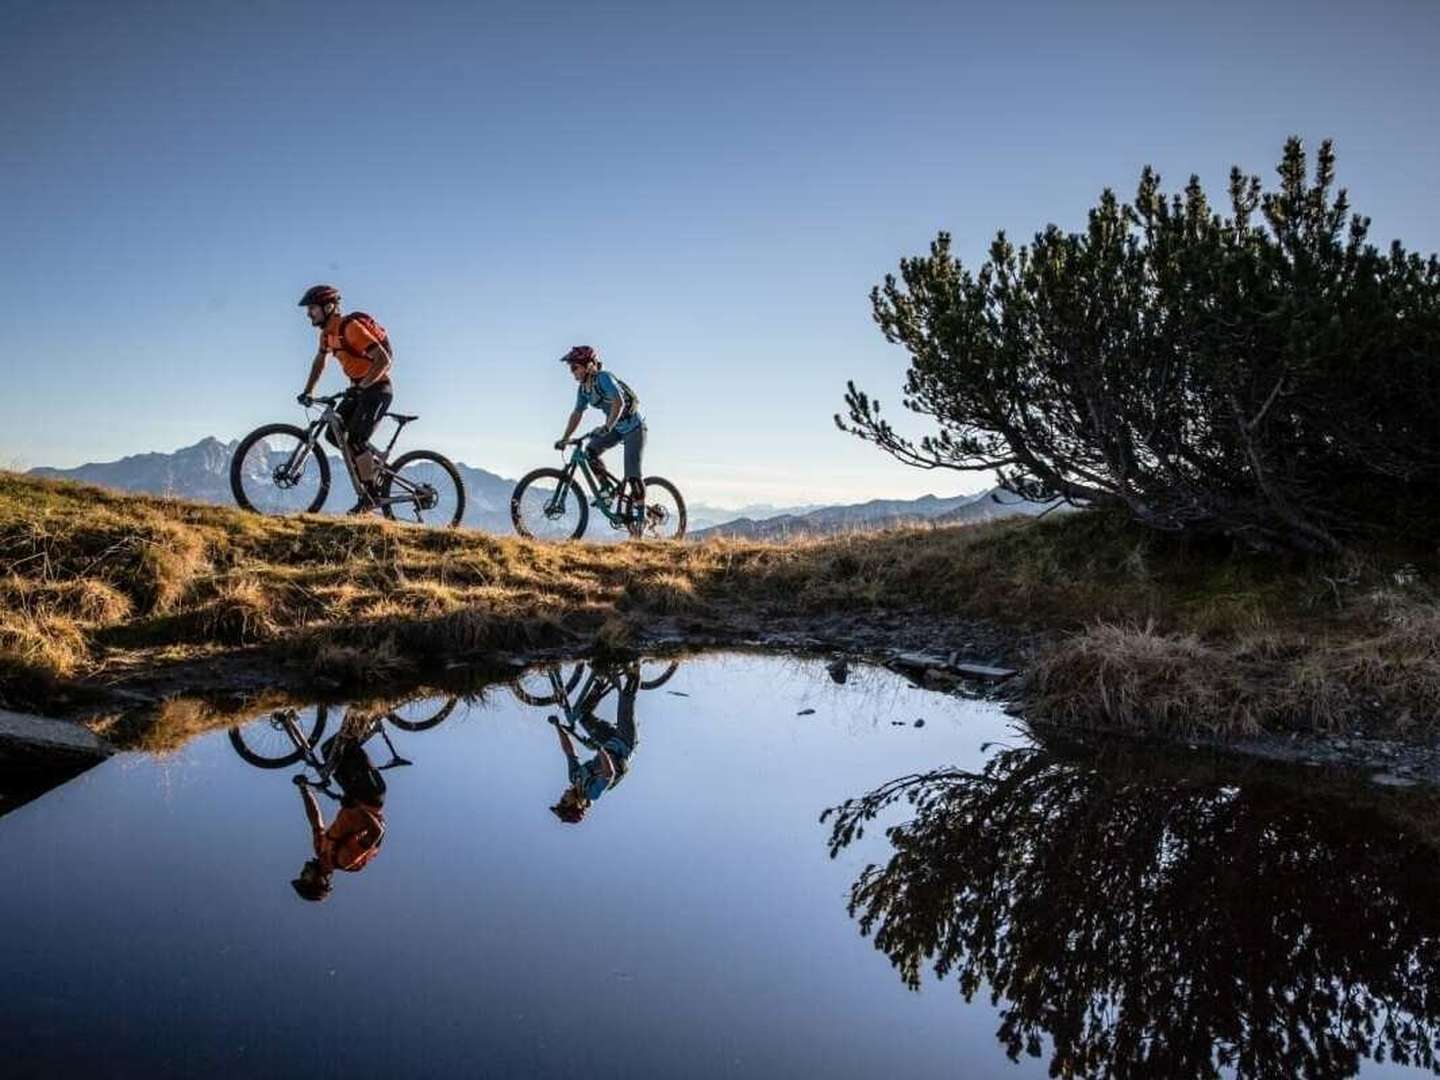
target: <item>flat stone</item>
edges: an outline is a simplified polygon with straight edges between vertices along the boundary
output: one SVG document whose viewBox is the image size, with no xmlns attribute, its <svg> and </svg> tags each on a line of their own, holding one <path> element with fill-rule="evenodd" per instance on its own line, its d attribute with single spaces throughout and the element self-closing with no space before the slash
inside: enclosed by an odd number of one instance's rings
<svg viewBox="0 0 1440 1080">
<path fill-rule="evenodd" d="M 968 663 L 960 663 L 954 665 L 952 670 L 957 674 L 965 677 L 981 679 L 989 681 L 1001 681 L 1015 676 L 1019 673 L 1014 669 L 995 667 L 984 665 Z"/>
<path fill-rule="evenodd" d="M 24 759 L 82 758 L 97 761 L 109 757 L 114 751 L 109 744 L 78 723 L 0 710 L 0 757 L 7 760 Z"/>
<path fill-rule="evenodd" d="M 889 666 L 896 667 L 907 670 L 924 671 L 937 668 L 943 669 L 949 665 L 945 657 L 921 653 L 898 653 L 890 659 Z"/>
</svg>

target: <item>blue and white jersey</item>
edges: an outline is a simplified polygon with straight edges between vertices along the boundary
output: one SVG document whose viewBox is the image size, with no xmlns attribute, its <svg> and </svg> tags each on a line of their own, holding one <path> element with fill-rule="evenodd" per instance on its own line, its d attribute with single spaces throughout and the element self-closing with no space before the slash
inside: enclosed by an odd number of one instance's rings
<svg viewBox="0 0 1440 1080">
<path fill-rule="evenodd" d="M 594 379 L 578 387 L 575 410 L 582 411 L 589 406 L 599 409 L 608 417 L 611 409 L 617 400 L 624 401 L 625 395 L 616 379 L 608 372 L 601 370 Z M 620 434 L 628 434 L 644 421 L 632 402 L 625 402 L 631 408 L 628 416 L 623 411 L 613 430 Z"/>
</svg>

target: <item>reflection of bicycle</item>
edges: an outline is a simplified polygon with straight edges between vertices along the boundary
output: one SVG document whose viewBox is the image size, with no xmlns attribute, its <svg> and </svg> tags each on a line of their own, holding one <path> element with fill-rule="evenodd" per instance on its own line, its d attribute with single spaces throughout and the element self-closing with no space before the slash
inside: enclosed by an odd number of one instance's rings
<svg viewBox="0 0 1440 1080">
<path fill-rule="evenodd" d="M 283 768 L 307 758 L 320 743 L 328 718 L 327 705 L 317 705 L 308 719 L 294 709 L 277 710 L 243 725 L 229 728 L 229 738 L 238 755 L 249 764 L 266 769 Z M 394 759 L 398 757 L 384 730 L 383 720 L 405 731 L 422 731 L 437 726 L 451 714 L 458 703 L 458 697 L 448 697 L 435 709 L 435 699 L 423 699 L 399 705 L 371 722 L 375 729 L 366 733 L 366 739 L 377 733 L 382 735 Z"/>
<path fill-rule="evenodd" d="M 528 669 L 510 683 L 509 688 L 516 698 L 522 702 L 536 707 L 568 702 L 586 674 L 587 664 L 579 661 L 566 675 L 561 664 L 551 663 Z M 637 687 L 642 690 L 654 689 L 668 681 L 679 667 L 679 661 L 643 660 L 640 664 L 640 680 Z M 599 685 L 604 688 L 600 696 L 616 684 L 610 674 L 603 674 L 592 666 L 590 680 L 578 696 L 578 700 L 586 700 Z"/>
<path fill-rule="evenodd" d="M 230 479 L 233 495 L 242 508 L 265 514 L 285 514 L 320 511 L 330 487 L 330 466 L 320 439 L 328 433 L 339 448 L 345 467 L 357 492 L 363 490 L 343 420 L 336 406 L 346 395 L 340 394 L 311 399 L 324 407 L 322 414 L 304 429 L 287 423 L 261 426 L 241 440 L 231 460 Z M 386 517 L 439 527 L 459 525 L 465 506 L 465 488 L 456 467 L 446 457 L 429 450 L 411 450 L 391 462 L 386 460 L 405 425 L 419 417 L 389 413 L 385 416 L 397 423 L 385 450 L 376 450 L 375 503 Z"/>
<path fill-rule="evenodd" d="M 568 461 L 560 469 L 542 468 L 531 471 L 516 484 L 511 501 L 511 518 L 517 533 L 526 538 L 546 540 L 579 539 L 586 530 L 590 505 L 596 508 L 616 531 L 632 531 L 639 538 L 661 540 L 680 539 L 687 529 L 685 501 L 673 483 L 659 476 L 644 477 L 644 505 L 642 521 L 634 522 L 633 502 L 625 493 L 625 483 L 602 485 L 596 478 L 582 445 L 589 436 L 564 443 L 574 448 Z M 590 491 L 589 501 L 576 478 L 577 471 Z"/>
<path fill-rule="evenodd" d="M 382 772 L 397 767 L 410 766 L 412 762 L 398 754 L 380 716 L 372 717 L 348 733 L 343 725 L 340 734 L 321 747 L 323 755 L 316 753 L 315 744 L 305 742 L 305 735 L 296 721 L 297 715 L 293 710 L 278 710 L 272 715 L 290 738 L 306 765 L 315 771 L 317 778 L 312 780 L 302 772 L 293 778 L 297 784 L 318 790 L 338 801 L 344 797 L 345 791 L 335 791 L 330 782 L 342 762 L 344 745 L 347 736 L 353 746 L 362 747 L 377 734 L 381 737 L 390 753 L 390 761 L 374 768 Z M 339 781 L 343 788 L 346 782 L 342 777 Z"/>
</svg>

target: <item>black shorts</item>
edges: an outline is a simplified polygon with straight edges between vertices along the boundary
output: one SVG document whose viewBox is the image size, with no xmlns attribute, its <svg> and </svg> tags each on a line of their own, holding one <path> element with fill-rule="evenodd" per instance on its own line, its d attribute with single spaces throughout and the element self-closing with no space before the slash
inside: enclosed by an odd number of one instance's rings
<svg viewBox="0 0 1440 1080">
<path fill-rule="evenodd" d="M 327 758 L 333 753 L 339 754 L 333 774 L 343 793 L 342 805 L 347 806 L 359 804 L 375 807 L 383 807 L 386 788 L 384 777 L 372 764 L 365 750 L 351 738 L 340 736 L 333 736 L 322 745 L 322 755 Z"/>
<path fill-rule="evenodd" d="M 385 415 L 393 400 L 393 386 L 387 378 L 347 397 L 338 405 L 337 410 L 344 423 L 348 441 L 354 454 L 364 450 L 380 419 Z M 327 435 L 333 445 L 336 441 Z"/>
</svg>

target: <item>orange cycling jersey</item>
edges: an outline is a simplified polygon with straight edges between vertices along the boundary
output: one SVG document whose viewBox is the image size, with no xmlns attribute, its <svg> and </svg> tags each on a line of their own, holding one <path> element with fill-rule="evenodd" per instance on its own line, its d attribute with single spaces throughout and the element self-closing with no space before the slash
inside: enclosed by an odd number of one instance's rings
<svg viewBox="0 0 1440 1080">
<path fill-rule="evenodd" d="M 372 361 L 365 355 L 367 350 L 378 344 L 388 353 L 387 336 L 383 328 L 372 318 L 361 313 L 353 313 L 343 318 L 337 314 L 329 319 L 321 331 L 321 347 L 323 351 L 334 354 L 339 361 L 345 374 L 353 381 L 363 378 L 370 369 Z"/>
<path fill-rule="evenodd" d="M 342 808 L 328 829 L 314 831 L 314 848 L 322 866 L 326 870 L 358 871 L 370 862 L 378 852 L 385 830 L 382 810 L 361 805 Z"/>
</svg>

